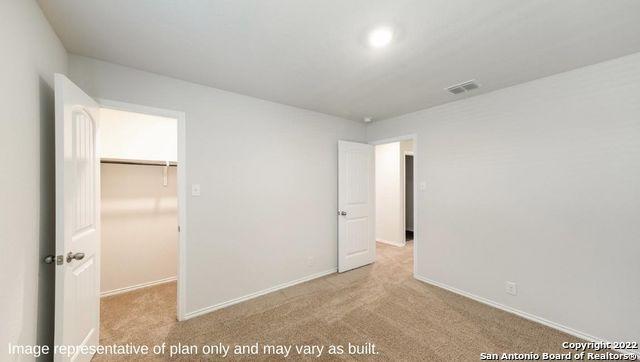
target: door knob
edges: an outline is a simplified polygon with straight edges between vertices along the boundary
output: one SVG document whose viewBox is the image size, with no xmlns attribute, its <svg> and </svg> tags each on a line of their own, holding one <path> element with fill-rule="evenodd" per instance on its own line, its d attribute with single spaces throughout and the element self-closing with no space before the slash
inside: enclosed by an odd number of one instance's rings
<svg viewBox="0 0 640 362">
<path fill-rule="evenodd" d="M 66 259 L 67 261 L 67 263 L 69 263 L 74 260 L 81 260 L 84 258 L 85 254 L 81 252 L 76 253 L 70 252 L 69 252 Z"/>
<path fill-rule="evenodd" d="M 345 211 L 339 211 L 339 215 L 344 216 L 348 215 L 347 214 L 347 212 Z"/>
</svg>

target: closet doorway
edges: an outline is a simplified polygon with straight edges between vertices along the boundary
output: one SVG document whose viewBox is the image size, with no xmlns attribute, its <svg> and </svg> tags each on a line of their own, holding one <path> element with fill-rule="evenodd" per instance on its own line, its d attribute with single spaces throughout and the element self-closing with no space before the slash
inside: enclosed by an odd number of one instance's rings
<svg viewBox="0 0 640 362">
<path fill-rule="evenodd" d="M 181 297 L 183 293 L 180 280 L 183 250 L 185 205 L 184 179 L 184 144 L 180 141 L 184 139 L 184 113 L 101 100 L 99 139 L 100 160 L 101 236 L 100 278 L 102 330 L 148 311 L 150 316 L 183 319 Z"/>
</svg>

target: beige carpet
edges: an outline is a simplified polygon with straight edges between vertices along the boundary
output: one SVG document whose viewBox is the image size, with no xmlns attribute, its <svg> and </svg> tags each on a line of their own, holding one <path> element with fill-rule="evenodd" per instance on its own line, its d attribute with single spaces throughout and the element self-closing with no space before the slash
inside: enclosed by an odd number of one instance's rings
<svg viewBox="0 0 640 362">
<path fill-rule="evenodd" d="M 379 354 L 362 356 L 328 355 L 326 346 L 322 359 L 351 359 L 461 361 L 478 361 L 481 353 L 544 352 L 567 353 L 561 347 L 562 341 L 576 341 L 576 338 L 433 286 L 428 285 L 412 278 L 412 244 L 402 248 L 379 244 L 376 264 L 341 274 L 334 274 L 276 292 L 180 323 L 175 320 L 176 285 L 172 283 L 103 299 L 101 309 L 101 345 L 128 343 L 154 345 L 163 343 L 207 345 L 222 344 L 287 344 L 338 345 L 374 343 Z M 275 355 L 244 356 L 245 359 L 276 359 Z M 112 356 L 96 356 L 93 360 L 109 360 L 124 359 Z M 182 356 L 183 360 L 204 360 L 206 357 Z M 158 360 L 169 359 L 167 355 L 145 357 Z M 301 359 L 296 353 L 289 358 Z M 127 358 L 139 360 L 140 356 Z M 217 359 L 209 355 L 207 359 Z"/>
</svg>

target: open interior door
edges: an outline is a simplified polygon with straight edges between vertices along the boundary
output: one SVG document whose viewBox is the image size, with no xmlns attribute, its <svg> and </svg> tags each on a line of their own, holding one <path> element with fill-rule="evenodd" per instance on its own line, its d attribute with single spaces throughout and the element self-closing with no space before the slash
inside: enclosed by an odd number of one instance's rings
<svg viewBox="0 0 640 362">
<path fill-rule="evenodd" d="M 99 286 L 99 257 L 100 243 L 99 182 L 100 162 L 97 150 L 97 137 L 99 108 L 97 103 L 63 75 L 55 73 L 55 163 L 56 185 L 56 267 L 55 280 L 55 342 L 57 346 L 89 347 L 98 345 L 99 337 L 99 305 L 100 301 Z M 93 355 L 77 349 L 68 354 L 56 354 L 55 361 L 89 361 Z"/>
<path fill-rule="evenodd" d="M 375 230 L 374 163 L 374 149 L 373 145 L 343 141 L 338 142 L 338 208 L 338 271 L 343 272 L 375 262 L 376 252 Z"/>
</svg>

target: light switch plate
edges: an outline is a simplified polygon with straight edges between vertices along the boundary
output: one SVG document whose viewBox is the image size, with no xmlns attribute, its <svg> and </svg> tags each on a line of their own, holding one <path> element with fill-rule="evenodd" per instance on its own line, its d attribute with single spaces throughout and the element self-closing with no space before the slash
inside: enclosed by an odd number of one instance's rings
<svg viewBox="0 0 640 362">
<path fill-rule="evenodd" d="M 192 196 L 200 196 L 201 192 L 201 189 L 199 184 L 192 184 L 192 187 L 191 192 Z"/>
<path fill-rule="evenodd" d="M 423 181 L 419 183 L 419 190 L 421 191 L 425 191 L 427 189 L 427 185 L 426 182 Z"/>
</svg>

